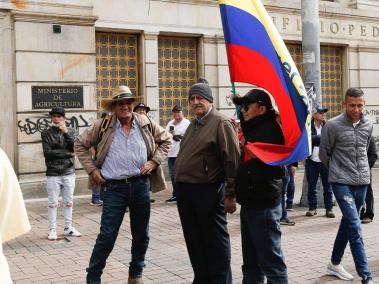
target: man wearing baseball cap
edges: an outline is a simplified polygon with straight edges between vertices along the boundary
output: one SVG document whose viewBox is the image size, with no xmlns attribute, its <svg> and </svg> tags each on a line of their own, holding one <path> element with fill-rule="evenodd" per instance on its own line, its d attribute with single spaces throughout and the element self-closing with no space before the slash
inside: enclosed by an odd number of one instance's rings
<svg viewBox="0 0 379 284">
<path fill-rule="evenodd" d="M 71 236 L 80 237 L 81 233 L 76 228 L 72 226 L 73 197 L 75 186 L 74 146 L 74 140 L 76 136 L 75 130 L 65 125 L 65 109 L 61 107 L 55 107 L 49 112 L 51 119 L 52 125 L 41 133 L 42 144 L 46 167 L 48 202 L 48 209 L 49 229 L 48 240 L 57 240 L 57 219 L 56 221 L 59 194 L 62 192 L 63 204 L 63 209 L 65 225 L 63 232 L 65 236 Z"/>
<path fill-rule="evenodd" d="M 236 209 L 234 194 L 234 181 L 239 160 L 239 149 L 236 130 L 229 118 L 217 111 L 212 104 L 213 100 L 211 88 L 205 83 L 196 83 L 189 89 L 189 102 L 191 109 L 195 116 L 188 128 L 181 142 L 179 152 L 175 162 L 175 174 L 177 205 L 188 252 L 194 273 L 194 283 L 232 283 L 232 278 L 230 264 L 231 253 L 229 236 L 227 226 L 226 212 L 233 213 Z"/>
<path fill-rule="evenodd" d="M 306 159 L 305 164 L 305 172 L 308 184 L 308 199 L 309 209 L 306 213 L 306 216 L 311 217 L 317 214 L 317 182 L 319 177 L 321 177 L 322 184 L 323 188 L 324 205 L 326 210 L 325 216 L 329 218 L 334 218 L 335 216 L 333 209 L 333 194 L 331 186 L 328 181 L 328 169 L 321 161 L 319 157 L 319 149 L 321 138 L 322 129 L 325 124 L 326 120 L 325 113 L 329 110 L 318 105 L 314 108 L 313 116 L 311 122 L 312 154 Z"/>
</svg>

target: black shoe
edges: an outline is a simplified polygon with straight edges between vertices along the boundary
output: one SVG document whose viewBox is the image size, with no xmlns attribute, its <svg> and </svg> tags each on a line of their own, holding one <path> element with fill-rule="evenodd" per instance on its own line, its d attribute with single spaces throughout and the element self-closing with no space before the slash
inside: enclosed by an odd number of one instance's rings
<svg viewBox="0 0 379 284">
<path fill-rule="evenodd" d="M 175 198 L 174 196 L 166 200 L 166 203 L 172 204 L 170 203 L 176 203 L 177 201 L 176 196 Z"/>
<path fill-rule="evenodd" d="M 95 206 L 102 206 L 103 205 L 103 201 L 99 199 L 95 199 L 96 200 L 92 200 L 90 203 L 90 205 Z"/>
<path fill-rule="evenodd" d="M 317 213 L 316 209 L 309 209 L 306 213 L 305 215 L 308 217 L 311 217 L 317 215 Z"/>
<path fill-rule="evenodd" d="M 363 217 L 361 221 L 362 224 L 367 224 L 372 222 L 374 220 L 371 218 L 367 217 Z"/>
<path fill-rule="evenodd" d="M 150 203 L 155 203 L 155 199 L 150 199 Z"/>
<path fill-rule="evenodd" d="M 287 211 L 293 211 L 293 209 L 292 205 L 287 205 L 286 208 Z"/>
<path fill-rule="evenodd" d="M 281 225 L 294 226 L 295 224 L 296 223 L 288 218 L 284 218 L 280 220 L 280 223 Z"/>
<path fill-rule="evenodd" d="M 326 209 L 326 217 L 331 218 L 335 218 L 335 215 L 332 209 Z"/>
</svg>

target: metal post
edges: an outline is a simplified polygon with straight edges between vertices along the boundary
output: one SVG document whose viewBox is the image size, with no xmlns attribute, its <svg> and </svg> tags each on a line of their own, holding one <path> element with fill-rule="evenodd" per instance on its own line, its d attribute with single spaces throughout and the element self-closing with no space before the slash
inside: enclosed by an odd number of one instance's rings
<svg viewBox="0 0 379 284">
<path fill-rule="evenodd" d="M 319 25 L 319 0 L 301 0 L 302 18 L 302 36 L 303 64 L 303 79 L 309 95 L 309 99 L 312 105 L 322 105 L 321 84 L 320 46 Z M 308 206 L 308 200 L 307 196 L 308 190 L 308 186 L 305 173 L 304 175 L 304 176 L 300 206 Z M 320 187 L 320 181 L 318 181 L 317 192 L 318 206 L 322 208 L 324 203 L 322 191 Z"/>
</svg>

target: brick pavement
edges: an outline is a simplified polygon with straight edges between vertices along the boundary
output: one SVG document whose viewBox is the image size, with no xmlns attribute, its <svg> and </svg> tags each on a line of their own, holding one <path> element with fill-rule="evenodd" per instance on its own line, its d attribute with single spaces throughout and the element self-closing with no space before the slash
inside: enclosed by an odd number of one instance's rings
<svg viewBox="0 0 379 284">
<path fill-rule="evenodd" d="M 32 226 L 32 231 L 25 235 L 4 245 L 4 251 L 9 263 L 13 279 L 17 283 L 85 283 L 85 272 L 99 227 L 99 223 L 101 208 L 93 207 L 88 204 L 90 197 L 81 197 L 75 199 L 74 218 L 74 224 L 84 235 L 79 238 L 64 238 L 61 234 L 57 241 L 48 241 L 46 237 L 48 227 L 46 201 L 38 201 L 28 202 L 27 206 Z M 311 218 L 304 216 L 306 208 L 295 207 L 293 212 L 288 213 L 297 222 L 295 227 L 283 227 L 283 248 L 289 272 L 289 283 L 305 284 L 310 283 L 344 283 L 333 277 L 324 275 L 325 268 L 330 256 L 333 243 L 341 216 L 340 211 L 336 208 L 337 218 L 329 219 L 324 217 L 324 210 L 319 210 L 319 215 Z M 176 205 L 163 203 L 170 193 L 166 191 L 153 196 L 158 200 L 152 206 L 150 234 L 151 240 L 147 255 L 146 268 L 144 274 L 145 283 L 190 283 L 192 279 L 192 270 L 189 262 L 178 216 Z M 114 249 L 108 261 L 103 277 L 103 283 L 126 283 L 131 242 L 130 232 L 126 215 Z M 373 223 L 363 226 L 364 238 L 369 259 L 369 264 L 377 281 L 379 281 L 379 221 L 377 217 Z M 239 225 L 239 213 L 228 216 L 232 247 L 232 266 L 234 283 L 241 283 L 241 255 Z M 354 267 L 350 251 L 348 247 L 342 263 L 348 271 L 353 272 L 356 280 L 348 283 L 360 283 Z M 374 171 L 375 194 L 378 201 L 379 195 L 379 171 Z M 302 173 L 296 177 L 297 191 L 295 200 L 300 200 Z M 63 219 L 63 213 L 60 207 L 58 222 L 62 233 Z M 376 213 L 379 217 L 379 209 L 377 205 Z"/>
</svg>

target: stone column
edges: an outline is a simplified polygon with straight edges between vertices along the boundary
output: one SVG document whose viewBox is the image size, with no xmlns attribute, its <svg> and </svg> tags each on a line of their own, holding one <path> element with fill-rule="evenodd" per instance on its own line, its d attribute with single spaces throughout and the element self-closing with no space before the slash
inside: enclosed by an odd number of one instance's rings
<svg viewBox="0 0 379 284">
<path fill-rule="evenodd" d="M 16 103 L 15 83 L 14 74 L 14 35 L 13 22 L 9 11 L 5 10 L 0 12 L 0 100 L 2 106 L 0 110 L 0 146 L 7 154 L 15 168 L 18 166 L 14 164 L 16 160 L 16 150 L 15 146 L 16 144 L 17 123 L 15 115 Z"/>
<path fill-rule="evenodd" d="M 141 50 L 142 48 L 142 59 L 141 70 L 140 74 L 142 74 L 141 82 L 144 87 L 143 94 L 145 99 L 145 103 L 152 109 L 149 113 L 150 117 L 159 123 L 159 85 L 158 62 L 158 33 L 145 31 L 142 37 Z"/>
</svg>

